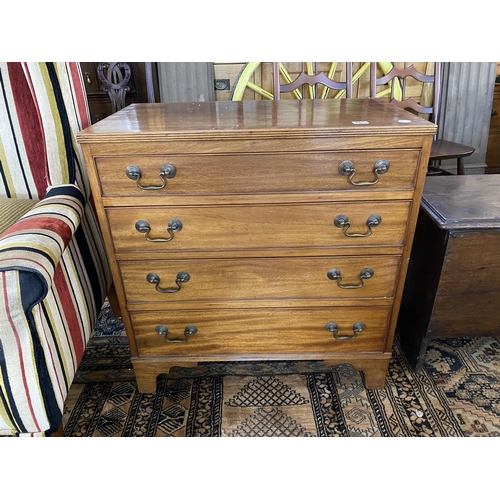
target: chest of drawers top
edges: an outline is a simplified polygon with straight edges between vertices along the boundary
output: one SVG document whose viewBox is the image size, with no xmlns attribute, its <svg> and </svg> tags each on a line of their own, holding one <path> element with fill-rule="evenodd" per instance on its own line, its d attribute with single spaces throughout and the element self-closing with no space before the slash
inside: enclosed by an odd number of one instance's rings
<svg viewBox="0 0 500 500">
<path fill-rule="evenodd" d="M 227 141 L 226 147 L 220 146 L 225 151 L 239 151 L 239 145 L 234 140 L 269 140 L 269 151 L 274 148 L 285 149 L 272 140 L 292 139 L 298 137 L 305 139 L 329 138 L 333 140 L 332 145 L 349 145 L 349 141 L 334 140 L 366 136 L 372 139 L 379 135 L 397 135 L 400 140 L 405 136 L 426 133 L 434 134 L 437 130 L 435 125 L 408 112 L 378 99 L 331 99 L 327 100 L 234 101 L 180 103 L 132 104 L 102 121 L 96 123 L 78 134 L 79 143 L 120 142 L 170 142 L 172 152 L 177 151 L 176 142 L 180 140 Z M 146 152 L 152 152 L 150 143 Z"/>
</svg>

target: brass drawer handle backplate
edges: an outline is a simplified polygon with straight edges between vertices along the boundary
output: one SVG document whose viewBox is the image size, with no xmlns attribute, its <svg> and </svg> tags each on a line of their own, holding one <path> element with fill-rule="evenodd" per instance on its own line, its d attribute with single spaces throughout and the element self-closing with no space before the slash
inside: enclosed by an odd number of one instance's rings
<svg viewBox="0 0 500 500">
<path fill-rule="evenodd" d="M 359 234 L 355 233 L 348 233 L 347 231 L 350 226 L 347 216 L 343 215 L 338 215 L 334 220 L 334 225 L 339 228 L 342 228 L 345 235 L 349 237 L 369 237 L 372 233 L 372 228 L 380 225 L 383 219 L 378 215 L 374 214 L 369 216 L 366 222 L 368 228 L 368 232 Z"/>
<path fill-rule="evenodd" d="M 167 242 L 171 241 L 174 237 L 174 233 L 178 232 L 182 230 L 183 226 L 182 222 L 176 219 L 173 219 L 168 222 L 167 231 L 170 237 L 165 239 L 159 238 L 154 239 L 149 237 L 149 233 L 151 228 L 148 222 L 144 220 L 140 220 L 136 221 L 135 225 L 135 229 L 140 233 L 145 234 L 146 241 L 153 242 Z"/>
<path fill-rule="evenodd" d="M 161 335 L 165 335 L 165 342 L 174 343 L 183 343 L 188 341 L 190 336 L 197 334 L 197 327 L 193 325 L 187 325 L 184 330 L 184 339 L 168 339 L 168 327 L 164 325 L 158 325 L 155 330 L 157 334 Z"/>
<path fill-rule="evenodd" d="M 363 181 L 357 182 L 353 181 L 353 178 L 356 173 L 353 162 L 348 160 L 344 161 L 340 164 L 338 168 L 341 175 L 346 176 L 350 175 L 348 180 L 352 185 L 357 186 L 367 186 L 374 185 L 378 183 L 380 179 L 379 175 L 385 174 L 388 170 L 390 165 L 389 161 L 384 159 L 380 159 L 374 164 L 373 171 L 375 173 L 376 179 L 372 181 Z"/>
<path fill-rule="evenodd" d="M 339 288 L 344 289 L 355 289 L 360 288 L 364 286 L 364 280 L 371 278 L 374 274 L 373 269 L 369 268 L 365 268 L 361 270 L 359 275 L 360 279 L 360 283 L 356 285 L 341 285 L 342 278 L 340 270 L 336 269 L 332 269 L 327 272 L 327 277 L 331 280 L 336 280 Z"/>
<path fill-rule="evenodd" d="M 141 169 L 135 165 L 131 165 L 126 168 L 126 174 L 129 179 L 136 181 L 136 186 L 143 190 L 159 190 L 164 188 L 166 184 L 166 179 L 170 179 L 175 177 L 176 173 L 176 166 L 169 164 L 163 164 L 160 169 L 159 176 L 162 182 L 162 184 L 158 186 L 143 186 L 138 183 L 142 175 Z"/>
<path fill-rule="evenodd" d="M 158 274 L 154 273 L 150 273 L 146 276 L 146 280 L 150 283 L 155 285 L 156 291 L 162 293 L 175 293 L 181 290 L 181 283 L 186 283 L 190 280 L 190 275 L 186 272 L 183 271 L 178 273 L 175 282 L 178 288 L 159 288 L 160 278 Z"/>
<path fill-rule="evenodd" d="M 338 340 L 352 340 L 356 338 L 358 333 L 362 332 L 367 326 L 362 322 L 356 322 L 353 326 L 353 335 L 338 335 L 338 325 L 334 322 L 330 322 L 325 325 L 325 329 L 330 332 L 333 333 L 333 337 Z"/>
</svg>

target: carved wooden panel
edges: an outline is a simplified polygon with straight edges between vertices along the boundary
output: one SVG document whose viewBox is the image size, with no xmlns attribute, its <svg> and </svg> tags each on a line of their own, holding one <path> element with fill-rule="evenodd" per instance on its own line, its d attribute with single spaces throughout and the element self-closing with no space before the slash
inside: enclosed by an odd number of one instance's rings
<svg viewBox="0 0 500 500">
<path fill-rule="evenodd" d="M 91 117 L 91 122 L 95 123 L 112 114 L 117 110 L 116 104 L 114 104 L 109 92 L 114 93 L 118 93 L 118 89 L 112 89 L 108 88 L 118 85 L 117 80 L 119 78 L 117 66 L 111 68 L 111 74 L 107 78 L 110 65 L 126 64 L 130 69 L 130 74 L 128 82 L 124 85 L 129 89 L 121 93 L 119 108 L 133 103 L 148 102 L 146 83 L 145 63 L 140 62 L 116 63 L 80 62 L 82 72 L 84 80 Z M 154 89 L 157 101 L 158 99 L 158 88 L 156 68 L 156 64 L 152 64 Z M 109 81 L 107 86 L 104 78 L 99 78 L 99 73 Z"/>
</svg>

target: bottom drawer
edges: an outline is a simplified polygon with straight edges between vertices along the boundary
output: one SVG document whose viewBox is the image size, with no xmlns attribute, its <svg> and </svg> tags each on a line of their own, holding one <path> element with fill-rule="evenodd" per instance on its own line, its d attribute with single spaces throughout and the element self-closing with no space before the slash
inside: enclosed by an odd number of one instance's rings
<svg viewBox="0 0 500 500">
<path fill-rule="evenodd" d="M 152 312 L 132 313 L 131 318 L 140 356 L 149 355 L 209 355 L 213 354 L 236 355 L 281 354 L 331 352 L 383 352 L 391 308 L 387 307 L 328 307 L 326 308 L 300 308 L 294 309 L 284 308 L 227 310 L 192 310 L 169 312 Z M 184 333 L 188 324 L 196 327 L 196 334 Z M 164 326 L 169 330 L 166 334 Z"/>
</svg>

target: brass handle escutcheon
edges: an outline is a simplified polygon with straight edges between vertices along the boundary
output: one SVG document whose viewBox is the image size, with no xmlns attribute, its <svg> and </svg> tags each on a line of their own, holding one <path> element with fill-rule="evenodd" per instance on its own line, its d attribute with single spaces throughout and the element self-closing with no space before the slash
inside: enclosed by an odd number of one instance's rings
<svg viewBox="0 0 500 500">
<path fill-rule="evenodd" d="M 156 333 L 160 335 L 165 335 L 165 342 L 174 343 L 183 343 L 188 341 L 190 336 L 197 334 L 197 327 L 193 325 L 187 325 L 184 330 L 183 335 L 184 333 L 184 339 L 168 339 L 168 327 L 164 325 L 158 325 L 155 329 Z"/>
<path fill-rule="evenodd" d="M 150 273 L 146 276 L 146 280 L 151 284 L 155 284 L 155 288 L 157 292 L 164 293 L 175 293 L 181 290 L 181 283 L 187 283 L 190 279 L 190 275 L 186 272 L 183 271 L 178 273 L 175 282 L 178 288 L 159 288 L 160 278 L 158 274 L 154 273 Z"/>
<path fill-rule="evenodd" d="M 166 184 L 166 179 L 170 179 L 176 176 L 176 166 L 169 164 L 163 164 L 160 169 L 159 176 L 162 182 L 162 184 L 158 186 L 143 186 L 138 183 L 142 175 L 142 171 L 138 166 L 134 165 L 129 165 L 126 169 L 126 174 L 129 179 L 136 181 L 136 186 L 143 190 L 159 190 L 164 188 Z"/>
<path fill-rule="evenodd" d="M 349 237 L 369 237 L 372 233 L 372 228 L 380 225 L 383 219 L 378 215 L 374 214 L 369 216 L 366 222 L 368 228 L 368 232 L 359 234 L 355 233 L 346 233 L 350 226 L 347 216 L 343 215 L 337 216 L 334 220 L 334 225 L 339 228 L 342 228 L 345 235 Z"/>
<path fill-rule="evenodd" d="M 337 323 L 333 322 L 330 322 L 325 325 L 325 329 L 330 332 L 333 333 L 333 337 L 338 340 L 352 340 L 356 338 L 358 333 L 362 332 L 367 326 L 362 322 L 356 322 L 353 326 L 353 335 L 339 335 L 339 331 Z"/>
<path fill-rule="evenodd" d="M 367 186 L 374 185 L 378 183 L 380 179 L 380 175 L 385 174 L 388 170 L 390 165 L 389 161 L 384 159 L 380 159 L 374 164 L 373 171 L 376 177 L 376 179 L 372 181 L 362 181 L 356 182 L 352 180 L 356 172 L 353 162 L 348 160 L 344 161 L 340 164 L 338 168 L 341 175 L 346 176 L 350 176 L 348 180 L 352 185 L 357 186 Z"/>
<path fill-rule="evenodd" d="M 373 269 L 369 268 L 365 268 L 361 270 L 359 275 L 360 279 L 360 283 L 357 285 L 341 285 L 342 278 L 340 270 L 336 269 L 332 269 L 327 272 L 327 277 L 331 280 L 336 280 L 339 288 L 346 289 L 354 289 L 361 288 L 364 284 L 364 280 L 371 278 L 374 274 Z"/>
<path fill-rule="evenodd" d="M 149 235 L 151 228 L 148 222 L 144 220 L 140 220 L 136 221 L 135 225 L 135 229 L 140 233 L 145 234 L 146 241 L 153 242 L 167 242 L 171 241 L 174 237 L 174 233 L 178 232 L 182 230 L 183 226 L 182 222 L 176 219 L 173 219 L 168 222 L 167 231 L 170 237 L 165 239 L 159 238 L 150 238 Z"/>
</svg>

